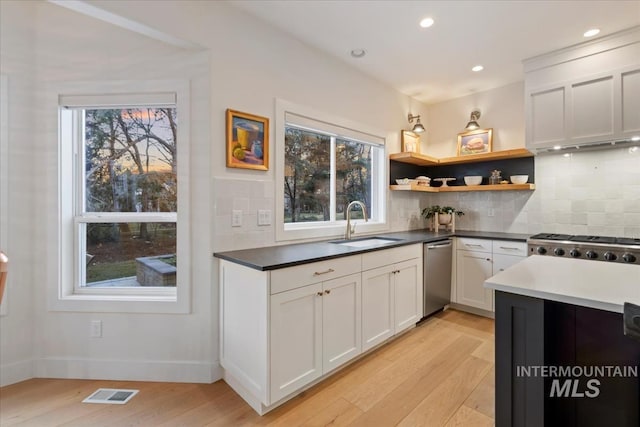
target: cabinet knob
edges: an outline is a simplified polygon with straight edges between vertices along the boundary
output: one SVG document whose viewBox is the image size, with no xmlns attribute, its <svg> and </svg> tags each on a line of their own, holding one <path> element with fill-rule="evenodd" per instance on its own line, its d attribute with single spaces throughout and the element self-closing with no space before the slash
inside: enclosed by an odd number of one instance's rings
<svg viewBox="0 0 640 427">
<path fill-rule="evenodd" d="M 318 297 L 319 296 L 322 296 L 323 294 L 323 292 L 317 292 Z"/>
<path fill-rule="evenodd" d="M 323 292 L 326 294 L 330 294 L 331 292 L 331 290 L 327 290 Z"/>
</svg>

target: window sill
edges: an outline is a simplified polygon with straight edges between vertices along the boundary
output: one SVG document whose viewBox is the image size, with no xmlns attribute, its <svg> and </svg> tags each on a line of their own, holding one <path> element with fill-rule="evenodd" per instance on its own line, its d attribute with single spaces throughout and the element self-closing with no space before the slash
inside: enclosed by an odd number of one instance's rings
<svg viewBox="0 0 640 427">
<path fill-rule="evenodd" d="M 49 300 L 49 310 L 55 311 L 95 312 L 108 313 L 144 313 L 167 314 L 188 314 L 190 311 L 190 305 L 187 298 L 181 298 L 174 295 L 123 295 L 87 294 L 73 294 L 69 295 L 63 296 L 54 295 Z"/>
<path fill-rule="evenodd" d="M 335 224 L 322 226 L 306 226 L 302 223 L 296 224 L 296 228 L 284 229 L 284 227 L 278 229 L 276 233 L 276 241 L 282 242 L 306 239 L 330 239 L 344 236 L 346 231 L 346 222 L 340 225 Z M 388 231 L 390 226 L 386 223 L 378 222 L 369 222 L 365 223 L 360 220 L 356 220 L 356 224 L 355 234 L 367 234 L 379 232 Z"/>
</svg>

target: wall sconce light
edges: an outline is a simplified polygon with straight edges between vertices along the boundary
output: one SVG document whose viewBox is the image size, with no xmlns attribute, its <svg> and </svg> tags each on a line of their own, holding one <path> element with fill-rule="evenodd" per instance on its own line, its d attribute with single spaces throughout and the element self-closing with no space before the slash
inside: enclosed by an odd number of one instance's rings
<svg viewBox="0 0 640 427">
<path fill-rule="evenodd" d="M 412 123 L 414 119 L 416 119 L 416 123 L 413 127 L 412 131 L 416 133 L 420 133 L 425 132 L 426 129 L 424 127 L 421 123 L 420 120 L 420 115 L 415 115 L 415 116 L 410 113 L 408 115 L 408 123 Z"/>
<path fill-rule="evenodd" d="M 467 124 L 465 128 L 467 130 L 477 130 L 475 129 L 481 128 L 480 127 L 477 121 L 480 117 L 482 113 L 478 110 L 473 110 L 470 116 L 470 120 Z"/>
</svg>

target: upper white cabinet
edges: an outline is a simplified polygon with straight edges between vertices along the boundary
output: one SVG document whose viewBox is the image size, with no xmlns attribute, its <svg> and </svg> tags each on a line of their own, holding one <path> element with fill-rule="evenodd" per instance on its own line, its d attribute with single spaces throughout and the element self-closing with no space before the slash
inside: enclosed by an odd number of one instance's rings
<svg viewBox="0 0 640 427">
<path fill-rule="evenodd" d="M 629 138 L 640 133 L 640 26 L 626 31 L 559 51 L 529 59 L 525 63 L 526 143 L 528 149 L 537 150 L 558 146 L 563 147 Z"/>
</svg>

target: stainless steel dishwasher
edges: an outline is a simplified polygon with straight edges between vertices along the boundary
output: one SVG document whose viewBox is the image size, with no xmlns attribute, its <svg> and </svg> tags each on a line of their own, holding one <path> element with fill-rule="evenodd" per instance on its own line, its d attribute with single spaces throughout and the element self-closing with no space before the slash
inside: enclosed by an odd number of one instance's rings
<svg viewBox="0 0 640 427">
<path fill-rule="evenodd" d="M 451 284 L 452 258 L 452 239 L 446 239 L 439 241 L 427 243 L 424 246 L 423 281 L 423 318 L 443 309 L 445 305 L 450 304 Z"/>
</svg>

